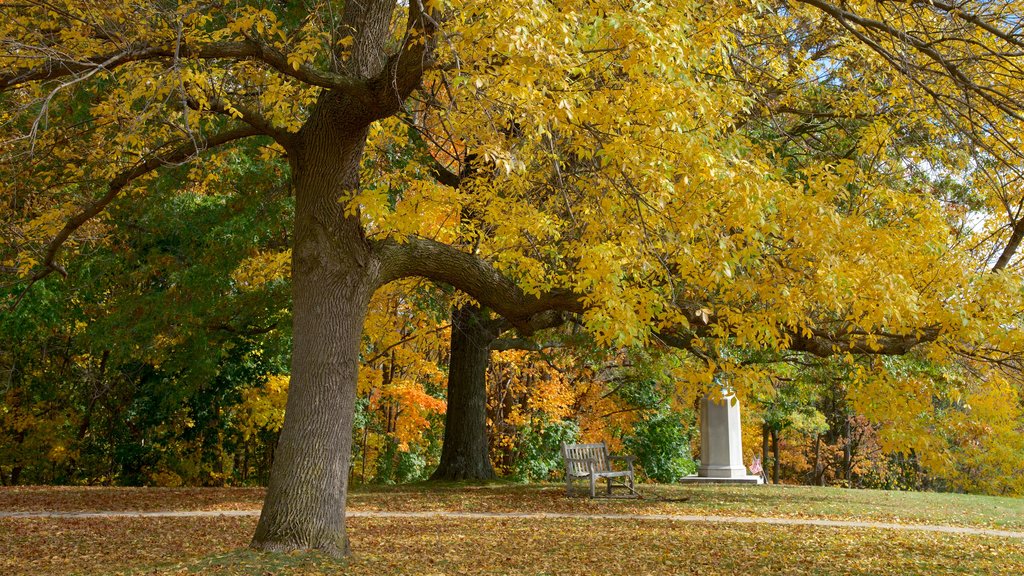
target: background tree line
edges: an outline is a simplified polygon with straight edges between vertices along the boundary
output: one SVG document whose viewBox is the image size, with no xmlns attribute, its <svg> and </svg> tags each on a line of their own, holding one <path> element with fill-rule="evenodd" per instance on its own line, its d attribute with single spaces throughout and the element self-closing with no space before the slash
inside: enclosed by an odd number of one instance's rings
<svg viewBox="0 0 1024 576">
<path fill-rule="evenodd" d="M 293 203 L 281 182 L 258 172 L 249 155 L 262 153 L 254 148 L 238 152 L 216 176 L 179 170 L 160 179 L 150 201 L 115 214 L 112 233 L 76 257 L 77 276 L 66 282 L 42 281 L 1 324 L 8 344 L 2 348 L 3 402 L 0 408 L 0 479 L 4 484 L 265 485 L 283 418 L 288 381 L 289 319 L 288 236 L 275 222 Z M 919 424 L 897 407 L 888 412 L 889 420 L 868 418 L 856 405 L 855 374 L 876 368 L 879 360 L 866 356 L 838 362 L 805 356 L 782 359 L 753 355 L 744 362 L 779 366 L 762 392 L 744 399 L 745 461 L 762 454 L 769 475 L 781 482 L 895 489 L 935 489 L 1020 495 L 1023 485 L 1014 471 L 1024 457 L 1020 418 L 1010 396 L 951 400 L 936 394 L 921 409 Z M 687 382 L 686 372 L 698 367 L 668 348 L 604 348 L 569 324 L 528 340 L 510 337 L 487 340 L 485 436 L 489 463 L 500 477 L 522 480 L 559 479 L 561 442 L 606 441 L 614 449 L 638 455 L 641 473 L 652 481 L 670 482 L 695 471 L 699 459 L 695 399 L 704 389 Z M 430 477 L 441 458 L 453 306 L 460 306 L 456 293 L 419 282 L 399 283 L 375 296 L 363 341 L 350 476 L 358 483 L 418 481 Z M 966 364 L 950 368 L 913 356 L 887 360 L 887 373 L 901 372 L 942 385 L 977 377 Z M 970 421 L 964 408 L 968 401 L 989 412 L 984 422 Z M 247 189 L 239 200 L 218 189 L 226 181 Z"/>
</svg>

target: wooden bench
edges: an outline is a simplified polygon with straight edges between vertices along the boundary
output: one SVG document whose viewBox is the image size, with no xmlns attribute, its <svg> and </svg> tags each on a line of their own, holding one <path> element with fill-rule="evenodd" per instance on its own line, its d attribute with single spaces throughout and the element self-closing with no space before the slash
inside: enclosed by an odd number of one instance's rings
<svg viewBox="0 0 1024 576">
<path fill-rule="evenodd" d="M 638 495 L 634 489 L 633 456 L 615 456 L 609 455 L 606 445 L 602 443 L 595 444 L 563 444 L 561 449 L 566 469 L 566 483 L 567 495 L 573 495 L 572 481 L 589 478 L 590 498 L 596 497 L 596 484 L 599 479 L 605 479 L 607 483 L 607 497 L 613 497 L 613 486 L 626 488 L 630 493 L 623 497 L 637 497 Z M 622 461 L 626 463 L 627 469 L 617 471 L 612 469 L 611 461 Z M 613 484 L 613 479 L 621 479 L 620 483 Z"/>
</svg>

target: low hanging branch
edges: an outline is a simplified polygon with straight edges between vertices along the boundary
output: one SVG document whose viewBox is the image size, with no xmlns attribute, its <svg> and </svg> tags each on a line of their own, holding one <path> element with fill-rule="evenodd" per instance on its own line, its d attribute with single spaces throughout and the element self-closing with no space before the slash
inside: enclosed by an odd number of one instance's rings
<svg viewBox="0 0 1024 576">
<path fill-rule="evenodd" d="M 46 82 L 94 72 L 99 69 L 110 71 L 129 63 L 155 60 L 196 58 L 206 60 L 210 59 L 257 60 L 269 66 L 278 73 L 315 86 L 365 96 L 367 91 L 365 83 L 343 75 L 317 69 L 307 64 L 292 66 L 284 53 L 254 38 L 250 38 L 244 41 L 216 43 L 191 47 L 187 45 L 175 46 L 170 43 L 165 46 L 135 45 L 98 55 L 73 59 L 47 57 L 44 64 L 37 67 L 16 69 L 0 75 L 0 92 L 33 82 Z"/>
<path fill-rule="evenodd" d="M 585 311 L 581 295 L 568 290 L 559 290 L 536 296 L 527 295 L 513 282 L 480 258 L 444 244 L 423 238 L 410 238 L 402 244 L 389 240 L 376 246 L 382 262 L 382 284 L 408 276 L 420 276 L 449 284 L 477 299 L 481 303 L 505 318 L 510 326 L 526 337 L 538 330 L 562 325 L 572 314 L 579 314 Z M 807 330 L 784 329 L 788 342 L 785 350 L 808 353 L 821 358 L 848 353 L 874 355 L 904 355 L 920 344 L 936 341 L 943 333 L 939 327 L 929 326 L 909 334 L 895 334 L 880 330 L 869 332 L 851 327 L 831 330 L 816 328 Z M 693 345 L 693 340 L 711 336 L 716 317 L 705 312 L 690 311 L 685 313 L 689 326 L 658 331 L 654 336 L 668 346 L 702 355 Z"/>
<path fill-rule="evenodd" d="M 84 207 L 67 221 L 60 231 L 47 243 L 40 269 L 32 275 L 27 286 L 14 302 L 11 308 L 16 308 L 33 284 L 55 272 L 66 278 L 67 272 L 57 261 L 57 256 L 64 245 L 79 228 L 102 212 L 136 179 L 166 165 L 181 163 L 201 152 L 241 139 L 261 134 L 256 128 L 247 125 L 228 130 L 211 136 L 199 144 L 189 141 L 161 154 L 156 154 L 144 161 L 116 175 L 108 185 L 106 193 Z"/>
</svg>

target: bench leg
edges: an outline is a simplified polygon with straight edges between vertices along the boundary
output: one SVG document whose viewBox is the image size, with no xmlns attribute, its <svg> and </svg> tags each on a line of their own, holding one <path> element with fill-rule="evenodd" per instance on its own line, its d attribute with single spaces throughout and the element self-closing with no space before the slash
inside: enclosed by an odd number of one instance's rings
<svg viewBox="0 0 1024 576">
<path fill-rule="evenodd" d="M 596 497 L 596 478 L 592 473 L 590 476 L 590 496 L 592 499 Z"/>
<path fill-rule="evenodd" d="M 610 497 L 612 494 L 612 479 L 610 478 L 606 478 L 607 484 L 607 495 Z"/>
</svg>

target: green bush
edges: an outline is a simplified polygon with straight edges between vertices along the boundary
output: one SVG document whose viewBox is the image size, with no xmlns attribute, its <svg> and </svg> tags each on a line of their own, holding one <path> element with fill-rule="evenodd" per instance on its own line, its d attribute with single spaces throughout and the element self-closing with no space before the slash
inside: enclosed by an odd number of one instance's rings
<svg viewBox="0 0 1024 576">
<path fill-rule="evenodd" d="M 516 480 L 525 481 L 547 480 L 564 469 L 561 454 L 561 444 L 566 443 L 575 443 L 579 435 L 579 428 L 575 421 L 563 420 L 544 424 L 538 427 L 527 426 L 523 431 L 513 470 L 513 476 Z"/>
<path fill-rule="evenodd" d="M 624 446 L 628 452 L 636 457 L 646 476 L 659 482 L 674 482 L 685 476 L 696 472 L 697 466 L 690 453 L 690 439 L 692 432 L 692 425 L 683 424 L 684 416 L 670 411 L 662 411 L 654 414 L 648 418 L 636 423 L 631 433 L 624 437 Z"/>
</svg>

